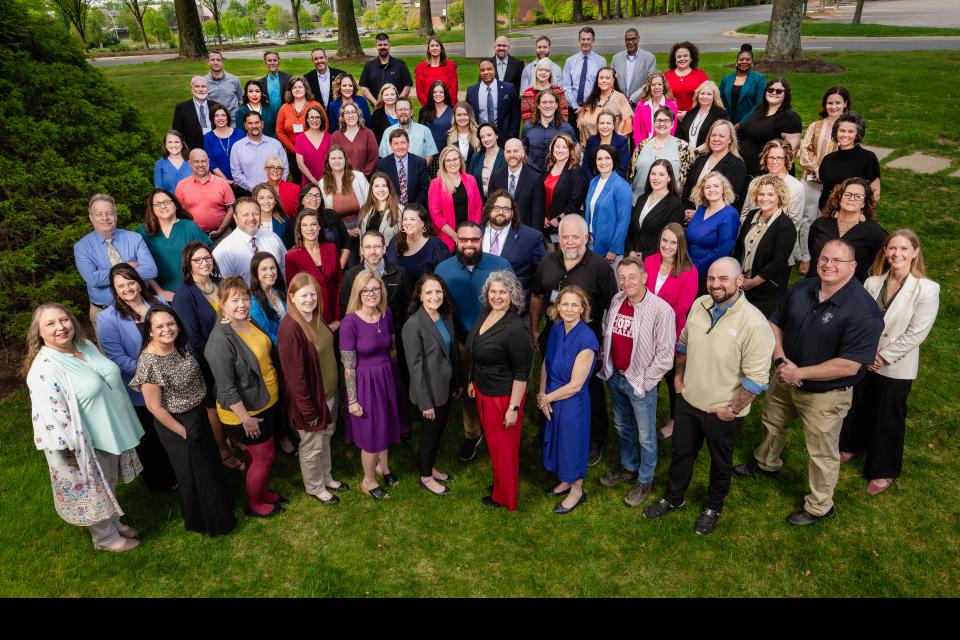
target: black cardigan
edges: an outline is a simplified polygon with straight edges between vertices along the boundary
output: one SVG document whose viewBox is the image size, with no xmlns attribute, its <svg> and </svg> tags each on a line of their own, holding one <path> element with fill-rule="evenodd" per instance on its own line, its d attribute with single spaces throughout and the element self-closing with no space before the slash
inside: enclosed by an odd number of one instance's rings
<svg viewBox="0 0 960 640">
<path fill-rule="evenodd" d="M 502 318 L 481 335 L 479 331 L 490 311 L 486 308 L 480 315 L 468 335 L 465 343 L 472 355 L 472 366 L 469 376 L 470 380 L 482 394 L 493 397 L 510 395 L 514 381 L 528 381 L 531 372 L 533 357 L 533 346 L 529 331 L 529 327 L 516 312 L 510 311 Z"/>
<path fill-rule="evenodd" d="M 710 109 L 698 132 L 695 147 L 698 147 L 706 142 L 708 133 L 710 128 L 716 120 L 728 118 L 725 108 L 714 105 Z M 699 108 L 690 111 L 684 119 L 678 125 L 675 134 L 676 137 L 686 142 L 688 141 L 689 129 L 694 119 Z"/>
<path fill-rule="evenodd" d="M 581 167 L 570 169 L 565 167 L 559 176 L 553 193 L 549 215 L 550 219 L 558 218 L 560 214 L 580 213 L 583 207 L 589 181 Z"/>
<path fill-rule="evenodd" d="M 794 223 L 785 212 L 781 212 L 761 238 L 755 252 L 750 275 L 764 277 L 764 282 L 746 293 L 750 301 L 761 301 L 778 300 L 787 290 L 791 269 L 789 261 L 797 239 L 797 233 Z M 755 226 L 754 219 L 758 210 L 754 209 L 748 213 L 741 226 L 732 257 L 742 263 L 745 253 L 745 240 L 748 232 Z"/>
<path fill-rule="evenodd" d="M 648 192 L 641 195 L 634 206 L 627 234 L 626 247 L 627 252 L 633 251 L 640 252 L 644 258 L 658 252 L 659 236 L 664 227 L 673 221 L 682 225 L 684 221 L 684 210 L 679 197 L 668 191 L 667 195 L 662 198 L 652 209 L 638 226 L 640 214 L 648 198 Z"/>
<path fill-rule="evenodd" d="M 747 173 L 744 161 L 729 152 L 712 168 L 726 177 L 730 182 L 737 197 L 732 205 L 737 211 L 742 211 L 747 189 Z M 681 199 L 685 209 L 696 209 L 691 199 L 691 195 L 701 173 L 711 154 L 706 154 L 698 157 L 689 171 L 684 185 Z"/>
</svg>

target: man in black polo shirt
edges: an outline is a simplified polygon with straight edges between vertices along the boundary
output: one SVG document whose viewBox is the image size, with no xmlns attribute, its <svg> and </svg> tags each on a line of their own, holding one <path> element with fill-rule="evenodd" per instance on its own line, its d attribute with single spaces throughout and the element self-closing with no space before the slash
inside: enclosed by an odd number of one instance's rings
<svg viewBox="0 0 960 640">
<path fill-rule="evenodd" d="M 410 93 L 413 83 L 408 68 L 404 62 L 390 56 L 390 44 L 388 35 L 384 33 L 377 33 L 376 38 L 376 45 L 378 56 L 365 64 L 359 79 L 362 94 L 371 105 L 375 104 L 383 85 L 389 83 L 394 85 L 399 93 L 398 98 L 406 98 Z"/>
<path fill-rule="evenodd" d="M 769 319 L 776 341 L 774 352 L 775 377 L 767 394 L 762 419 L 767 434 L 751 460 L 734 468 L 734 476 L 743 477 L 760 473 L 771 475 L 778 473 L 783 464 L 780 455 L 787 438 L 787 429 L 796 417 L 800 418 L 810 459 L 808 469 L 810 492 L 805 498 L 804 507 L 788 516 L 787 522 L 797 525 L 807 525 L 835 515 L 833 492 L 838 479 L 840 464 L 839 437 L 843 421 L 851 405 L 853 387 L 865 374 L 867 365 L 873 363 L 884 324 L 883 317 L 876 303 L 854 277 L 856 266 L 853 246 L 841 239 L 827 241 L 820 255 L 817 267 L 818 277 L 799 282 L 791 287 Z"/>
<path fill-rule="evenodd" d="M 540 333 L 538 329 L 541 316 L 546 307 L 554 303 L 560 290 L 566 286 L 575 285 L 584 290 L 590 302 L 592 319 L 589 325 L 602 344 L 602 318 L 618 288 L 614 273 L 606 260 L 586 247 L 589 235 L 586 222 L 581 215 L 569 214 L 563 218 L 558 229 L 561 250 L 550 253 L 541 262 L 531 282 L 532 295 L 530 305 L 531 334 L 535 344 L 539 344 L 541 352 L 545 351 L 545 345 L 539 342 Z M 588 385 L 591 404 L 590 443 L 588 463 L 591 467 L 600 461 L 609 425 L 608 421 L 603 381 L 591 374 Z"/>
</svg>

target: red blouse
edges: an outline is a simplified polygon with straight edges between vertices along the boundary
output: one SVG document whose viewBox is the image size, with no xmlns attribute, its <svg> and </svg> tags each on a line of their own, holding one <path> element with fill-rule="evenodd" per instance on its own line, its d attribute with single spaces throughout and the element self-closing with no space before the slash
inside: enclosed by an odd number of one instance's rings
<svg viewBox="0 0 960 640">
<path fill-rule="evenodd" d="M 700 69 L 693 69 L 690 73 L 682 77 L 678 76 L 674 70 L 669 70 L 664 74 L 668 84 L 677 102 L 677 106 L 680 111 L 689 111 L 693 106 L 693 95 L 697 88 L 705 81 L 709 79 L 708 75 Z"/>
</svg>

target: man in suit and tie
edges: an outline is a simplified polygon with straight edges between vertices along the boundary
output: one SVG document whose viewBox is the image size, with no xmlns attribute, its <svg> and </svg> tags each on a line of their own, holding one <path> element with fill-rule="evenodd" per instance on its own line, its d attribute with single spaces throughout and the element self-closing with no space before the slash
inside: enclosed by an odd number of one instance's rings
<svg viewBox="0 0 960 640">
<path fill-rule="evenodd" d="M 332 83 L 334 79 L 345 71 L 327 66 L 327 54 L 323 48 L 316 48 L 311 51 L 311 57 L 315 70 L 305 74 L 305 78 L 309 86 L 314 99 L 319 102 L 326 108 L 332 98 Z"/>
<path fill-rule="evenodd" d="M 426 207 L 429 187 L 429 175 L 427 165 L 424 159 L 409 152 L 409 138 L 407 132 L 400 127 L 390 132 L 388 139 L 392 153 L 380 159 L 377 164 L 377 170 L 386 173 L 392 180 L 402 208 L 411 202 L 417 202 Z"/>
<path fill-rule="evenodd" d="M 499 189 L 506 190 L 516 204 L 515 210 L 523 224 L 542 234 L 545 215 L 545 191 L 543 174 L 526 164 L 526 154 L 522 142 L 515 138 L 511 138 L 504 144 L 504 158 L 507 166 L 496 170 L 492 173 L 488 189 L 491 193 Z"/>
<path fill-rule="evenodd" d="M 517 135 L 519 128 L 519 100 L 516 90 L 513 85 L 497 79 L 495 75 L 495 63 L 493 59 L 485 58 L 479 62 L 480 81 L 476 84 L 469 86 L 466 93 L 466 99 L 477 115 L 479 123 L 491 122 L 495 124 L 499 133 L 498 143 L 503 145 L 506 140 Z"/>
<path fill-rule="evenodd" d="M 522 212 L 522 208 L 506 190 L 498 189 L 491 193 L 485 204 L 483 214 L 483 231 L 482 248 L 484 253 L 500 256 L 508 261 L 523 286 L 526 300 L 530 298 L 530 280 L 546 253 L 541 232 L 521 222 L 518 210 Z"/>
<path fill-rule="evenodd" d="M 495 41 L 495 54 L 494 58 L 495 68 L 495 73 L 498 80 L 512 84 L 519 96 L 520 90 L 521 78 L 524 66 L 523 62 L 519 59 L 509 54 L 510 46 L 509 39 L 505 36 L 498 36 Z"/>
<path fill-rule="evenodd" d="M 176 105 L 174 110 L 172 128 L 182 134 L 187 145 L 190 149 L 203 148 L 203 140 L 204 134 L 212 129 L 209 118 L 208 87 L 206 79 L 202 76 L 194 76 L 190 83 L 192 98 Z"/>
<path fill-rule="evenodd" d="M 644 50 L 639 48 L 639 32 L 634 28 L 629 28 L 625 33 L 625 42 L 626 50 L 616 53 L 613 57 L 611 65 L 615 71 L 620 90 L 626 96 L 634 107 L 638 103 L 645 81 L 649 74 L 656 71 L 656 61 L 654 55 Z"/>
<path fill-rule="evenodd" d="M 284 96 L 290 76 L 279 69 L 280 65 L 280 57 L 278 52 L 270 50 L 264 53 L 263 59 L 267 70 L 267 74 L 258 80 L 263 92 L 267 94 L 269 98 L 270 104 L 278 110 L 280 105 L 284 104 Z"/>
</svg>

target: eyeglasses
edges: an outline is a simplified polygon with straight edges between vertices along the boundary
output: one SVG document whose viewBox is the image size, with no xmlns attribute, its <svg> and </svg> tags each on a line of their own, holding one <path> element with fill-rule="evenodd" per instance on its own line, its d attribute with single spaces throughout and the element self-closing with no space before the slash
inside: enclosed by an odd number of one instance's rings
<svg viewBox="0 0 960 640">
<path fill-rule="evenodd" d="M 269 171 L 276 170 L 282 170 L 284 166 L 280 165 L 268 165 L 264 168 Z"/>
<path fill-rule="evenodd" d="M 312 193 L 308 193 L 303 196 L 303 200 L 311 199 L 316 200 L 317 200 L 321 199 L 321 195 L 318 193 L 314 193 L 310 192 Z"/>
<path fill-rule="evenodd" d="M 154 203 L 154 207 L 165 207 L 174 204 L 172 200 L 166 199 L 168 200 L 156 201 Z"/>
<path fill-rule="evenodd" d="M 213 263 L 213 257 L 208 255 L 209 256 L 191 258 L 191 262 L 194 264 Z"/>
<path fill-rule="evenodd" d="M 845 192 L 840 196 L 844 199 L 854 201 L 863 201 L 865 198 L 865 194 Z"/>
<path fill-rule="evenodd" d="M 458 241 L 461 243 L 480 243 L 483 237 L 458 237 Z"/>
<path fill-rule="evenodd" d="M 854 259 L 844 260 L 822 256 L 818 260 L 819 264 L 837 264 L 845 263 L 854 262 Z"/>
<path fill-rule="evenodd" d="M 672 124 L 672 120 L 668 119 L 658 119 L 654 121 L 655 126 L 656 125 L 668 125 Z"/>
<path fill-rule="evenodd" d="M 365 295 L 369 296 L 374 295 L 378 295 L 382 292 L 379 287 L 375 288 L 365 288 L 360 291 L 361 295 Z"/>
<path fill-rule="evenodd" d="M 779 95 L 784 94 L 786 90 L 782 88 L 775 88 L 771 87 L 766 89 L 766 92 L 772 94 Z"/>
<path fill-rule="evenodd" d="M 767 159 L 768 162 L 771 161 L 785 162 L 785 156 L 768 156 Z"/>
<path fill-rule="evenodd" d="M 513 211 L 512 206 L 501 206 L 495 205 L 491 207 L 491 211 L 495 213 L 504 213 Z"/>
</svg>

